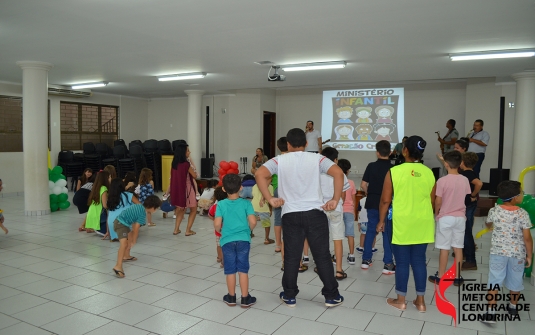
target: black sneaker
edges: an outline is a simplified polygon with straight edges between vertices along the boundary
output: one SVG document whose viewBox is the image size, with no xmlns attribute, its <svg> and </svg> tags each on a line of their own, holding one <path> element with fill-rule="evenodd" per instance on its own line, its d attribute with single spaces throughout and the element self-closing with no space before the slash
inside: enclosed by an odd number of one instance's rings
<svg viewBox="0 0 535 335">
<path fill-rule="evenodd" d="M 372 265 L 373 261 L 370 259 L 371 260 L 362 260 L 361 267 L 363 269 L 367 269 Z"/>
<path fill-rule="evenodd" d="M 241 307 L 243 308 L 247 308 L 255 304 L 257 299 L 249 294 L 245 297 L 241 297 Z"/>
<path fill-rule="evenodd" d="M 333 264 L 336 265 L 336 259 L 335 255 L 332 255 L 331 258 Z"/>
<path fill-rule="evenodd" d="M 464 280 L 461 275 L 459 278 L 455 278 L 454 281 L 454 285 L 457 286 L 461 286 L 464 282 Z"/>
<path fill-rule="evenodd" d="M 496 314 L 492 314 L 487 312 L 488 313 L 483 314 L 483 318 L 482 318 L 481 322 L 485 323 L 489 323 L 493 324 L 496 323 Z"/>
<path fill-rule="evenodd" d="M 515 307 L 511 307 L 510 303 L 509 305 L 508 303 L 507 310 L 510 315 L 518 315 L 518 310 L 516 306 Z"/>
<path fill-rule="evenodd" d="M 231 306 L 235 306 L 236 304 L 236 295 L 232 296 L 229 294 L 228 294 L 223 297 L 223 301 L 228 305 Z M 242 300 L 243 302 L 243 297 Z"/>
<path fill-rule="evenodd" d="M 432 275 L 428 277 L 428 279 L 430 282 L 438 285 L 440 281 L 440 277 L 438 277 L 438 272 L 436 272 L 435 275 Z"/>
<path fill-rule="evenodd" d="M 354 255 L 348 254 L 347 259 L 347 260 L 350 265 L 354 265 L 355 263 L 355 259 Z"/>
<path fill-rule="evenodd" d="M 393 264 L 385 264 L 383 270 L 382 269 L 382 274 L 388 275 L 395 274 L 395 265 Z"/>
<path fill-rule="evenodd" d="M 475 262 L 470 262 L 466 261 L 462 263 L 461 271 L 473 270 L 477 270 L 477 263 Z"/>
</svg>

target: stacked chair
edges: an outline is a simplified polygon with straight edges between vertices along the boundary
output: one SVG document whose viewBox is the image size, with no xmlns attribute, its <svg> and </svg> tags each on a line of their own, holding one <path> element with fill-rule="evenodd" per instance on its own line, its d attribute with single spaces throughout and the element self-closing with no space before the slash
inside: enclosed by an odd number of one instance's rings
<svg viewBox="0 0 535 335">
<path fill-rule="evenodd" d="M 83 162 L 75 161 L 75 154 L 71 151 L 61 151 L 58 155 L 58 166 L 61 166 L 63 170 L 63 173 L 66 177 L 68 183 L 68 178 L 71 178 L 71 190 L 75 191 L 75 185 L 78 177 L 82 175 L 84 168 Z"/>
<path fill-rule="evenodd" d="M 91 168 L 94 172 L 98 172 L 102 167 L 101 156 L 97 154 L 95 145 L 91 142 L 85 142 L 87 143 L 83 143 L 83 150 L 84 164 L 85 168 Z"/>
<path fill-rule="evenodd" d="M 158 147 L 158 141 L 153 139 L 149 139 L 143 143 L 144 155 L 145 163 L 147 168 L 151 169 L 153 171 L 153 175 L 154 187 L 155 191 L 162 191 L 161 161 L 161 154 Z"/>
<path fill-rule="evenodd" d="M 158 141 L 157 145 L 158 147 L 158 151 L 159 151 L 161 155 L 173 155 L 174 153 L 173 148 L 170 141 L 166 139 L 165 139 Z"/>
</svg>

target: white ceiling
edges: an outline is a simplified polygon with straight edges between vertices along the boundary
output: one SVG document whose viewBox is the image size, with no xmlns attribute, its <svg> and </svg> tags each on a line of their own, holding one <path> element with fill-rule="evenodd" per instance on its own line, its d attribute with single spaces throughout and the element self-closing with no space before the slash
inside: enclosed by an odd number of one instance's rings
<svg viewBox="0 0 535 335">
<path fill-rule="evenodd" d="M 512 73 L 535 68 L 535 58 L 521 59 L 451 62 L 448 53 L 535 47 L 535 1 L 531 0 L 329 0 L 275 0 L 267 1 L 245 0 L 83 0 L 2 0 L 0 8 L 0 81 L 21 83 L 22 72 L 15 62 L 25 60 L 51 62 L 55 67 L 49 72 L 49 83 L 64 85 L 104 80 L 111 82 L 107 87 L 92 90 L 99 92 L 149 98 L 183 96 L 186 89 L 201 89 L 213 94 L 248 88 L 272 88 L 339 85 L 352 84 L 453 79 L 475 77 L 493 77 L 507 81 Z M 283 64 L 344 60 L 348 62 L 346 69 L 283 73 L 288 77 L 287 82 L 267 82 L 268 67 L 253 64 L 265 60 Z M 209 73 L 207 78 L 185 82 L 157 82 L 156 75 L 201 71 Z"/>
</svg>

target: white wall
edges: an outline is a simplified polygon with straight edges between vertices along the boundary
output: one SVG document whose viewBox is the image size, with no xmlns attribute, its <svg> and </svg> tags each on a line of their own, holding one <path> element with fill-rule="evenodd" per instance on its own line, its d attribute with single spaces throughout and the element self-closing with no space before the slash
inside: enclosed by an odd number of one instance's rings
<svg viewBox="0 0 535 335">
<path fill-rule="evenodd" d="M 148 138 L 157 140 L 166 139 L 172 142 L 173 140 L 183 139 L 187 140 L 187 119 L 188 101 L 187 96 L 183 98 L 169 99 L 153 99 L 148 102 Z"/>
<path fill-rule="evenodd" d="M 260 90 L 238 90 L 234 96 L 229 97 L 228 120 L 228 154 L 226 158 L 217 159 L 219 160 L 224 159 L 228 161 L 234 161 L 239 163 L 239 158 L 244 156 L 248 157 L 248 165 L 252 164 L 251 160 L 255 153 L 255 149 L 262 146 L 263 132 L 263 113 L 261 110 L 261 105 Z"/>
</svg>

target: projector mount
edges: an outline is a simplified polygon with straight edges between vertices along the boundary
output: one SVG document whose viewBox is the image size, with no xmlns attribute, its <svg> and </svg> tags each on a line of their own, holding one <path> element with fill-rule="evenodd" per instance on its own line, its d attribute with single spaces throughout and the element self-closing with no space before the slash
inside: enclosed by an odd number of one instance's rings
<svg viewBox="0 0 535 335">
<path fill-rule="evenodd" d="M 274 66 L 271 66 L 268 72 L 268 81 L 284 81 L 286 80 L 286 76 L 278 74 L 278 70 L 280 69 L 280 66 L 272 65 Z M 271 75 L 271 72 L 273 69 L 274 71 L 273 75 Z"/>
</svg>

